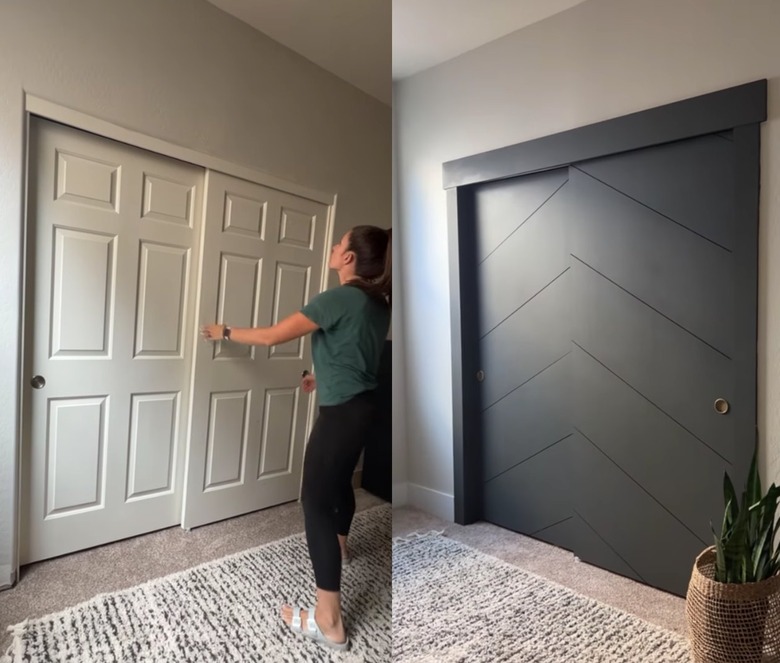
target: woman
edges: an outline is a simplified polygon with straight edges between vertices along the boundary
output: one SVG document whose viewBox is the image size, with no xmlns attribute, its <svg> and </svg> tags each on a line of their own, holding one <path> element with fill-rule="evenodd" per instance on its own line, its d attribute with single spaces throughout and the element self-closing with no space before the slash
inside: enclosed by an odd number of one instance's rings
<svg viewBox="0 0 780 663">
<path fill-rule="evenodd" d="M 351 479 L 374 417 L 373 391 L 376 387 L 380 356 L 390 323 L 391 277 L 391 231 L 372 226 L 357 226 L 347 233 L 332 250 L 328 266 L 338 272 L 340 286 L 321 293 L 299 311 L 271 327 L 242 329 L 210 324 L 201 329 L 206 340 L 228 339 L 238 343 L 269 346 L 283 343 L 311 333 L 315 376 L 304 375 L 301 386 L 306 393 L 318 387 L 320 412 L 309 439 L 304 460 L 302 496 L 307 542 L 317 587 L 316 607 L 304 610 L 286 605 L 282 607 L 282 618 L 293 630 L 332 648 L 343 650 L 349 645 L 341 613 L 340 586 L 342 558 L 348 562 L 347 538 L 355 509 Z"/>
</svg>

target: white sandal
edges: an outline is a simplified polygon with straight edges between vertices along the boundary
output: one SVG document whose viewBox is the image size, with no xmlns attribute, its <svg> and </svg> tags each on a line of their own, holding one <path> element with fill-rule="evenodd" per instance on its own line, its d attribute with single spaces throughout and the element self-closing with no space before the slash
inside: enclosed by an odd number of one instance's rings
<svg viewBox="0 0 780 663">
<path fill-rule="evenodd" d="M 349 638 L 347 637 L 344 642 L 340 643 L 335 642 L 326 637 L 321 631 L 318 626 L 315 619 L 315 607 L 307 607 L 308 615 L 306 622 L 307 630 L 302 629 L 301 608 L 296 605 L 293 609 L 293 616 L 290 628 L 295 632 L 333 649 L 341 651 L 348 649 L 349 645 Z"/>
</svg>

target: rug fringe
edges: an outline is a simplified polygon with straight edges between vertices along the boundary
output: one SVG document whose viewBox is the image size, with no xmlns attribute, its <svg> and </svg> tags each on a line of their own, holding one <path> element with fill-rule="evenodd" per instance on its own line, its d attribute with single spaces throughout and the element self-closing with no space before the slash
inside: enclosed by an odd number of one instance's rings
<svg viewBox="0 0 780 663">
<path fill-rule="evenodd" d="M 12 635 L 12 642 L 5 652 L 0 658 L 0 663 L 12 663 L 16 660 L 20 660 L 21 652 L 21 639 L 28 625 L 29 618 L 21 622 L 14 625 L 9 625 L 6 630 Z"/>
<path fill-rule="evenodd" d="M 9 625 L 6 630 L 14 636 L 21 636 L 27 627 L 29 622 L 29 618 L 21 622 L 14 625 Z"/>
<path fill-rule="evenodd" d="M 405 536 L 392 537 L 392 543 L 410 542 L 417 539 L 429 536 L 445 536 L 445 529 L 440 530 L 430 530 L 426 532 L 415 531 Z"/>
</svg>

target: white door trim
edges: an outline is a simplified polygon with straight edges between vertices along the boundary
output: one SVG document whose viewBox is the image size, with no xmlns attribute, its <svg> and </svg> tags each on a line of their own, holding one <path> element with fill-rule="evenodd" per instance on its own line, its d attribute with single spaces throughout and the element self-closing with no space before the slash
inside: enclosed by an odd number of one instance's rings
<svg viewBox="0 0 780 663">
<path fill-rule="evenodd" d="M 25 109 L 28 113 L 36 115 L 156 153 L 227 174 L 329 205 L 334 203 L 335 195 L 312 189 L 253 168 L 232 163 L 215 156 L 209 155 L 111 123 L 25 92 Z"/>
<path fill-rule="evenodd" d="M 24 434 L 25 384 L 24 377 L 26 352 L 30 351 L 24 335 L 29 332 L 27 321 L 26 282 L 28 239 L 29 136 L 30 116 L 34 115 L 152 152 L 240 178 L 328 205 L 328 210 L 320 291 L 327 289 L 329 271 L 328 266 L 329 249 L 333 241 L 338 196 L 282 179 L 251 167 L 241 165 L 118 125 L 32 94 L 24 90 L 24 145 L 22 170 L 24 175 L 22 215 L 21 306 L 20 354 L 17 366 L 17 383 L 19 387 L 18 414 L 19 425 L 16 432 L 16 491 L 12 514 L 14 550 L 10 576 L 12 585 L 20 579 L 20 556 L 21 542 L 20 533 L 22 468 L 21 463 Z M 310 400 L 306 423 L 306 441 L 312 428 L 316 412 L 316 397 Z M 190 411 L 187 424 L 186 458 L 189 450 Z M 200 267 L 198 267 L 197 286 L 200 289 Z"/>
</svg>

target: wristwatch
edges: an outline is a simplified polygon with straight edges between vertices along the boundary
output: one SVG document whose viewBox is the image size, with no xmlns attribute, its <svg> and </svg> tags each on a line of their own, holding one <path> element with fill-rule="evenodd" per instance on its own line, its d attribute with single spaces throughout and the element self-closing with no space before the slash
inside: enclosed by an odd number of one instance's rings
<svg viewBox="0 0 780 663">
<path fill-rule="evenodd" d="M 230 326 L 225 325 L 223 328 L 223 332 L 222 336 L 223 340 L 230 340 L 231 331 L 232 331 Z"/>
</svg>

